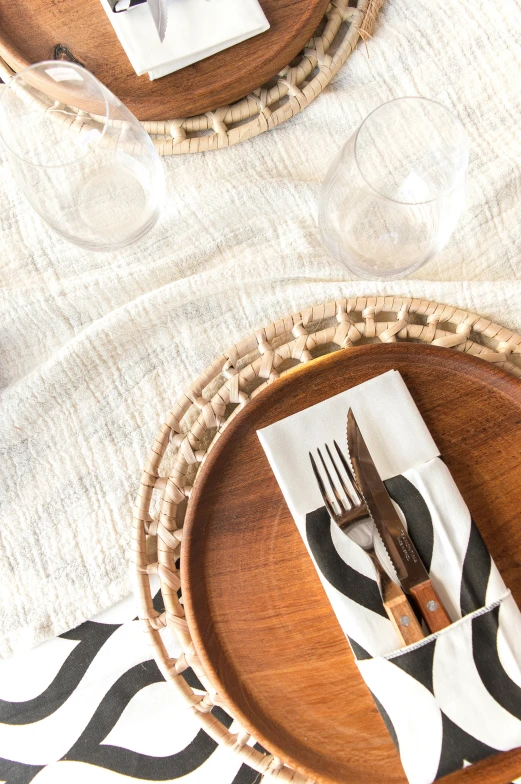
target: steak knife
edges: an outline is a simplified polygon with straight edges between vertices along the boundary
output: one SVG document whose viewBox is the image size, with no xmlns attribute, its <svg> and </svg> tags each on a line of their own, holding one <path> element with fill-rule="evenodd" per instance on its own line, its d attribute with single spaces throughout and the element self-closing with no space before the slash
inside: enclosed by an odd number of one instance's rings
<svg viewBox="0 0 521 784">
<path fill-rule="evenodd" d="M 161 44 L 164 40 L 167 26 L 168 16 L 167 0 L 148 0 L 148 4 Z"/>
<path fill-rule="evenodd" d="M 450 625 L 451 621 L 437 593 L 410 537 L 405 529 L 373 461 L 359 428 L 351 408 L 347 420 L 347 437 L 349 454 L 359 488 L 370 514 L 387 550 L 403 590 L 412 597 L 430 632 L 436 632 Z"/>
</svg>

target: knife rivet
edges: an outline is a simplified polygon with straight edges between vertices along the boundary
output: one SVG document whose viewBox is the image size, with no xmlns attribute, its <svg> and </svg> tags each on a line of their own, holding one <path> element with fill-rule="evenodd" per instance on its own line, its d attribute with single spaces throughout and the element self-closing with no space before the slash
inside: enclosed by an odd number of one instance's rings
<svg viewBox="0 0 521 784">
<path fill-rule="evenodd" d="M 410 620 L 409 616 L 405 615 L 400 618 L 400 624 L 405 627 L 407 627 L 409 624 L 410 626 Z"/>
<path fill-rule="evenodd" d="M 432 612 L 436 611 L 438 609 L 438 605 L 436 601 L 432 600 L 431 600 L 427 602 L 426 606 L 429 611 Z"/>
</svg>

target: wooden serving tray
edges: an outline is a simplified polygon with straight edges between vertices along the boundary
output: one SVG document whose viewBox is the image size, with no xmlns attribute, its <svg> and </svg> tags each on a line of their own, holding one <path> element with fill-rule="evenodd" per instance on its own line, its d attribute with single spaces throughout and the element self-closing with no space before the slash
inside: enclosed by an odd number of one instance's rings
<svg viewBox="0 0 521 784">
<path fill-rule="evenodd" d="M 397 752 L 359 672 L 255 433 L 258 429 L 393 368 L 400 371 L 517 603 L 521 603 L 521 536 L 518 516 L 521 504 L 521 382 L 497 367 L 469 355 L 429 346 L 401 343 L 355 347 L 308 363 L 268 387 L 235 418 L 216 443 L 197 477 L 184 526 L 181 574 L 185 607 L 192 637 L 206 673 L 234 716 L 268 749 L 297 770 L 324 784 L 406 784 Z M 445 781 L 505 784 L 521 774 L 521 749 L 490 758 L 449 776 Z"/>
<path fill-rule="evenodd" d="M 54 47 L 59 44 L 64 46 L 103 83 L 142 121 L 168 119 L 197 115 L 238 100 L 269 80 L 290 63 L 312 36 L 328 6 L 328 0 L 261 0 L 261 5 L 272 27 L 266 32 L 161 79 L 150 81 L 148 75 L 136 76 L 99 0 L 18 0 L 15 11 L 10 3 L 0 3 L 0 55 L 16 71 L 36 62 L 53 58 Z"/>
</svg>

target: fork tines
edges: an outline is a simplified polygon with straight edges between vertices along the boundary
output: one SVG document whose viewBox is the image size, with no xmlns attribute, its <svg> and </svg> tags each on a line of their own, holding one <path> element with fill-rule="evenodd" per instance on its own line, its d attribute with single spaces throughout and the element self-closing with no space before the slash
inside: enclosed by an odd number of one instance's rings
<svg viewBox="0 0 521 784">
<path fill-rule="evenodd" d="M 338 482 L 343 493 L 339 491 L 338 485 L 334 482 L 327 464 L 320 449 L 316 449 L 334 498 L 331 497 L 325 485 L 323 478 L 312 453 L 309 452 L 310 461 L 325 505 L 331 517 L 336 520 L 354 508 L 365 504 L 357 488 L 355 479 L 348 462 L 339 447 L 335 440 L 334 445 L 338 457 L 336 461 L 327 443 L 324 445 L 331 465 L 338 479 Z M 343 468 L 346 478 L 343 476 L 338 464 L 338 460 Z M 346 482 L 347 477 L 350 487 Z"/>
</svg>

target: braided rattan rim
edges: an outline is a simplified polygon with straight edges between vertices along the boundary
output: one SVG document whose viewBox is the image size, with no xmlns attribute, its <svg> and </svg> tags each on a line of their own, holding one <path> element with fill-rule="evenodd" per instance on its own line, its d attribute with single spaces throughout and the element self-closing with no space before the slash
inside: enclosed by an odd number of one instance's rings
<svg viewBox="0 0 521 784">
<path fill-rule="evenodd" d="M 356 7 L 348 6 L 348 0 L 332 0 L 326 12 L 323 22 L 293 65 L 288 65 L 278 76 L 274 83 L 262 86 L 237 103 L 198 116 L 168 120 L 146 121 L 142 123 L 160 155 L 169 155 L 200 152 L 231 146 L 269 130 L 295 115 L 308 106 L 325 88 L 353 51 L 360 37 L 366 40 L 370 35 L 383 0 L 356 0 Z M 77 132 L 86 133 L 94 127 L 99 120 L 96 116 L 86 117 L 85 113 L 70 107 L 80 115 L 81 122 L 74 122 L 69 115 L 50 114 L 53 120 L 66 122 Z M 56 105 L 52 99 L 45 100 L 27 90 L 25 97 L 44 111 Z M 5 81 L 15 73 L 6 62 L 0 58 L 0 75 Z"/>
<path fill-rule="evenodd" d="M 245 730 L 230 732 L 210 711 L 220 702 L 197 657 L 179 596 L 180 580 L 176 562 L 179 558 L 185 505 L 193 482 L 210 449 L 236 414 L 255 396 L 295 364 L 307 362 L 319 355 L 344 350 L 361 341 L 392 343 L 398 340 L 415 341 L 454 349 L 481 357 L 521 378 L 521 336 L 478 315 L 453 307 L 425 300 L 394 297 L 370 297 L 337 300 L 308 308 L 273 323 L 232 346 L 213 362 L 175 403 L 160 431 L 148 456 L 134 508 L 132 570 L 141 621 L 150 642 L 155 659 L 164 677 L 177 691 L 211 737 L 234 751 L 248 764 L 261 773 L 295 784 L 313 784 L 312 780 L 286 766 L 274 756 L 257 751 L 249 745 L 250 736 Z M 177 659 L 170 658 L 160 632 L 166 626 L 174 633 L 184 653 Z M 153 608 L 149 575 L 159 575 L 165 611 L 161 613 Z M 206 689 L 205 693 L 195 693 L 182 676 L 182 671 L 191 666 Z M 170 444 L 172 466 L 168 476 L 160 476 L 159 467 Z M 158 517 L 151 514 L 151 503 L 155 493 L 162 494 Z"/>
</svg>

